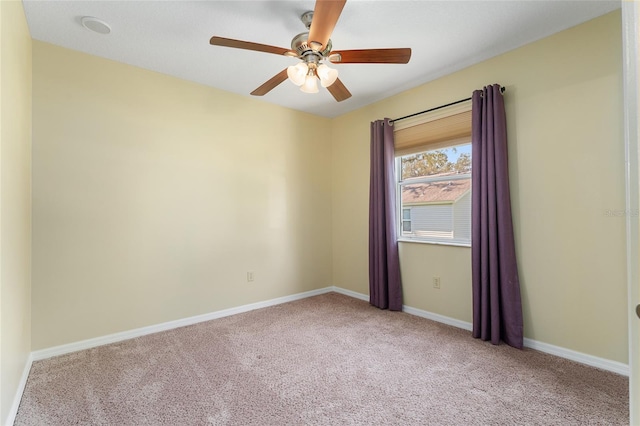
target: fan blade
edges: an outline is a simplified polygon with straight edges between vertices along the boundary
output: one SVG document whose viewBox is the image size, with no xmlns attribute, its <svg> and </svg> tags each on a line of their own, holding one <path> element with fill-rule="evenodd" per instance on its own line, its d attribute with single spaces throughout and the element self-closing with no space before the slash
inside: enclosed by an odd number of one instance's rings
<svg viewBox="0 0 640 426">
<path fill-rule="evenodd" d="M 411 55 L 411 48 L 396 48 L 394 49 L 374 49 L 352 50 L 332 51 L 331 55 L 339 54 L 342 60 L 331 62 L 336 64 L 345 63 L 386 63 L 405 64 L 409 62 Z"/>
<path fill-rule="evenodd" d="M 352 96 L 348 89 L 343 84 L 340 79 L 337 79 L 332 85 L 327 87 L 328 90 L 338 102 L 340 102 L 349 98 Z"/>
<path fill-rule="evenodd" d="M 339 18 L 346 1 L 347 0 L 316 0 L 308 41 L 309 43 L 314 42 L 318 43 L 325 47 L 332 33 Z"/>
<path fill-rule="evenodd" d="M 286 69 L 277 74 L 259 87 L 249 94 L 256 96 L 263 96 L 276 87 L 288 78 L 287 73 L 287 69 Z"/>
<path fill-rule="evenodd" d="M 256 43 L 243 41 L 234 39 L 230 39 L 221 37 L 213 36 L 210 40 L 210 44 L 219 46 L 235 48 L 255 51 L 283 55 L 287 52 L 291 52 L 289 49 Z"/>
</svg>

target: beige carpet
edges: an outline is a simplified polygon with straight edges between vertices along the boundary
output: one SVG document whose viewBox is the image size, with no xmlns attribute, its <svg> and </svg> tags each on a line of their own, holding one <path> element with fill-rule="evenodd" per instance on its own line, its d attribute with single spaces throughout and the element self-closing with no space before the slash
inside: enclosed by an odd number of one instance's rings
<svg viewBox="0 0 640 426">
<path fill-rule="evenodd" d="M 496 346 L 470 338 L 471 333 L 407 314 L 377 310 L 365 302 L 334 293 L 318 296 L 33 363 L 15 425 L 424 425 L 628 425 L 628 378 L 530 350 L 520 351 L 504 345 Z"/>
</svg>

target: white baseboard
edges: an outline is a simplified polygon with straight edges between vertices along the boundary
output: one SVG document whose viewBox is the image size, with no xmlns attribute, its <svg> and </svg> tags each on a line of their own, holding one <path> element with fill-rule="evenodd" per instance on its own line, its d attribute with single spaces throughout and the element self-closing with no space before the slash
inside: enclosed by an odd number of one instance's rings
<svg viewBox="0 0 640 426">
<path fill-rule="evenodd" d="M 527 338 L 524 338 L 524 346 L 528 348 L 553 355 L 573 361 L 622 375 L 629 376 L 630 372 L 629 365 L 583 353 Z M 407 313 L 442 323 L 466 330 L 471 331 L 473 327 L 471 323 L 405 305 L 403 305 L 403 312 Z M 333 291 L 362 300 L 369 301 L 369 296 L 364 294 L 359 293 L 337 287 L 333 287 Z"/>
<path fill-rule="evenodd" d="M 32 359 L 36 361 L 91 348 L 122 341 L 146 335 L 169 330 L 202 322 L 259 309 L 326 293 L 333 291 L 333 287 L 326 287 L 324 288 L 305 292 L 240 306 L 210 313 L 167 322 L 85 340 L 53 347 L 32 352 Z"/>
<path fill-rule="evenodd" d="M 369 300 L 369 296 L 364 294 L 345 289 L 338 287 L 333 286 L 332 288 L 331 286 L 331 291 L 345 295 L 358 299 L 363 300 L 368 302 Z"/>
<path fill-rule="evenodd" d="M 405 305 L 403 305 L 403 311 L 410 314 L 428 319 L 438 322 L 453 326 L 459 328 L 470 331 L 472 330 L 472 325 L 471 323 L 460 320 L 442 315 L 423 310 Z"/>
<path fill-rule="evenodd" d="M 334 291 L 344 295 L 369 302 L 369 296 L 361 293 L 334 286 L 324 288 L 240 306 L 197 316 L 182 319 L 99 337 L 32 352 L 29 363 L 30 368 L 31 362 L 116 342 L 198 323 L 301 299 Z M 523 346 L 536 350 L 623 375 L 629 376 L 629 365 L 582 353 L 531 339 L 525 337 Z M 472 324 L 464 321 L 409 306 L 403 304 L 403 311 L 407 313 L 466 330 L 472 330 Z"/>
<path fill-rule="evenodd" d="M 629 377 L 630 373 L 629 365 L 615 361 L 610 360 L 590 355 L 553 345 L 527 338 L 524 338 L 524 346 L 536 350 L 561 357 L 567 359 L 580 363 L 605 370 Z"/>
<path fill-rule="evenodd" d="M 11 408 L 10 409 L 6 421 L 6 425 L 10 426 L 14 424 L 24 390 L 26 386 L 27 381 L 33 361 L 33 357 L 32 354 L 29 354 L 19 382 L 16 391 Z"/>
</svg>

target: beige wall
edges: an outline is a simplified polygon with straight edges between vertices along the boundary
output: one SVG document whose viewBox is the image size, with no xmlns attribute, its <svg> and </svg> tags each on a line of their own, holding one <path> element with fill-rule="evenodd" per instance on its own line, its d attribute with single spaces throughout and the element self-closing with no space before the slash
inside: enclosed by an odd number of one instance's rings
<svg viewBox="0 0 640 426">
<path fill-rule="evenodd" d="M 330 134 L 307 132 L 306 128 L 329 128 L 330 120 L 267 104 L 263 101 L 229 93 L 141 69 L 34 41 L 33 48 L 33 349 L 36 350 L 315 289 L 331 285 L 331 227 Z M 255 272 L 255 282 L 247 283 L 246 272 Z"/>
<path fill-rule="evenodd" d="M 0 1 L 0 325 L 0 424 L 6 423 L 23 372 L 31 349 L 31 194 L 31 52 L 32 45 L 21 2 Z"/>
<path fill-rule="evenodd" d="M 622 127 L 621 26 L 618 11 L 494 58 L 333 120 L 333 285 L 368 294 L 368 231 L 366 218 L 368 214 L 369 144 L 369 122 L 385 117 L 395 118 L 469 96 L 473 90 L 493 82 L 507 86 L 505 97 L 507 111 L 512 201 L 523 301 L 525 334 L 528 338 L 623 363 L 627 362 L 627 341 L 625 253 L 625 220 L 623 216 L 607 216 L 606 211 L 624 211 L 624 151 Z M 406 305 L 471 322 L 470 248 L 400 242 L 401 263 Z M 432 289 L 431 278 L 434 274 L 441 277 L 441 290 Z"/>
</svg>

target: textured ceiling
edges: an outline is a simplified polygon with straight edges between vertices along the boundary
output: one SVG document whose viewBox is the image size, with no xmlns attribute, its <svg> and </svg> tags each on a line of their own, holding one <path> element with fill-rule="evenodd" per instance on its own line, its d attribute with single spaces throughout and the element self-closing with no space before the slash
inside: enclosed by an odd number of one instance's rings
<svg viewBox="0 0 640 426">
<path fill-rule="evenodd" d="M 264 1 L 46 1 L 23 0 L 24 6 L 32 38 L 46 42 L 185 79 L 246 96 L 271 77 L 299 60 L 282 56 L 209 45 L 209 39 L 214 35 L 288 48 L 293 37 L 306 30 L 298 16 L 314 7 L 314 0 Z M 260 99 L 267 102 L 327 117 L 337 116 L 557 32 L 619 8 L 621 1 L 545 1 L 383 1 L 348 0 L 331 38 L 335 50 L 404 47 L 413 49 L 410 64 L 336 64 L 341 80 L 354 96 L 339 104 L 323 87 L 318 94 L 305 94 L 287 80 Z M 113 31 L 108 35 L 93 33 L 82 26 L 79 19 L 84 16 L 93 16 L 108 22 Z"/>
</svg>

